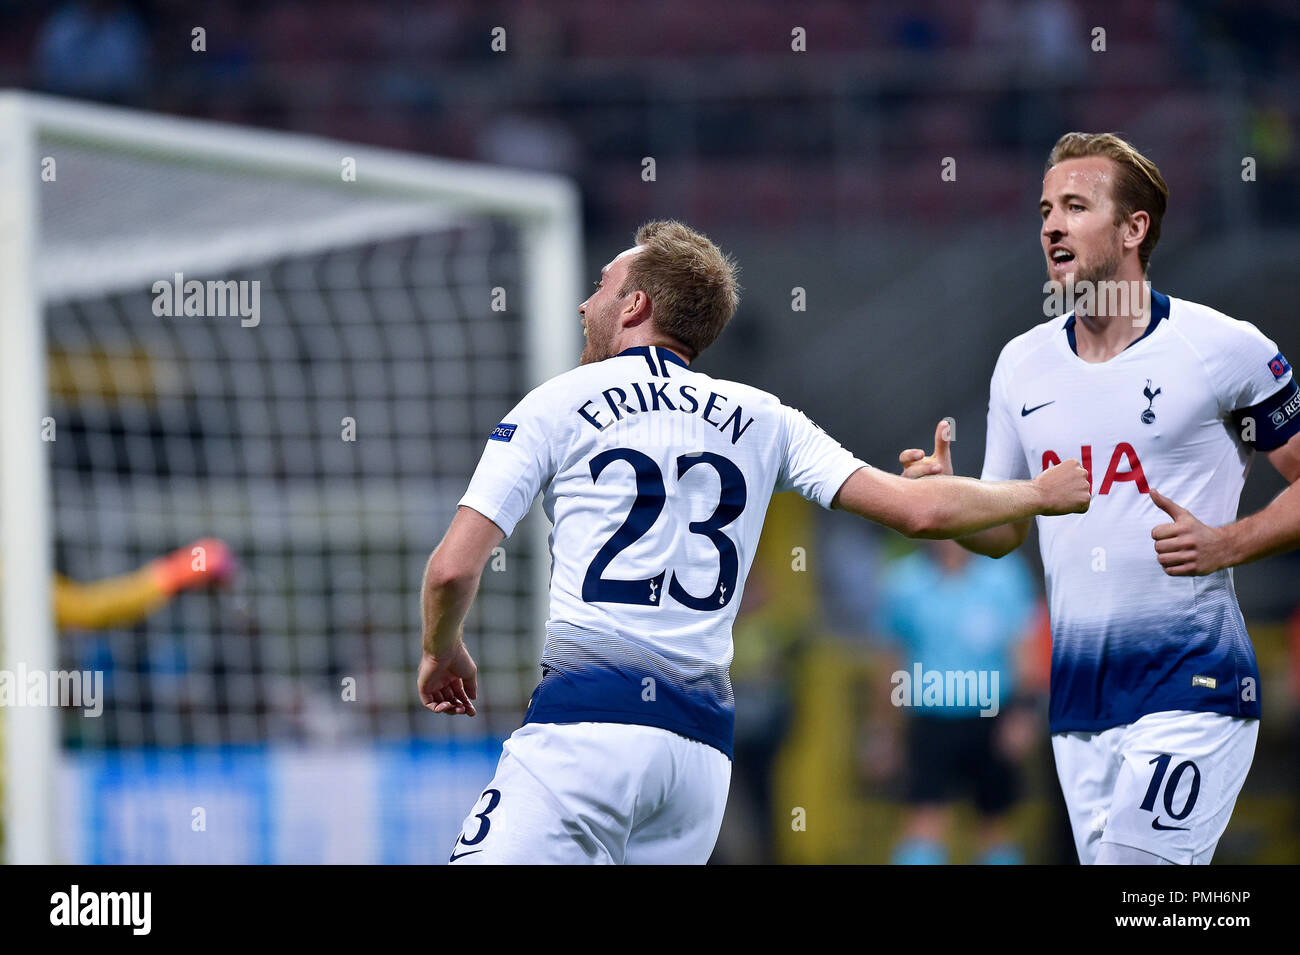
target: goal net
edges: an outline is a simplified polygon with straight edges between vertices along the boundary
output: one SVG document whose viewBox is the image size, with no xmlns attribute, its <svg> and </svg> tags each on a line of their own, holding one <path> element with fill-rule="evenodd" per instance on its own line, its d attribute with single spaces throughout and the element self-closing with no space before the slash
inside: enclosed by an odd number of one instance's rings
<svg viewBox="0 0 1300 955">
<path fill-rule="evenodd" d="M 27 689 L 4 707 L 5 854 L 14 861 L 157 862 L 431 861 L 441 855 L 490 772 L 498 740 L 515 728 L 534 682 L 549 565 L 542 518 L 521 527 L 493 558 L 466 629 L 479 665 L 483 700 L 477 720 L 438 718 L 420 708 L 413 685 L 420 627 L 418 590 L 425 559 L 447 525 L 492 426 L 530 387 L 574 364 L 579 240 L 575 191 L 556 178 L 440 161 L 295 136 L 166 118 L 19 93 L 0 96 L 0 162 L 15 193 L 0 201 L 4 425 L 0 440 L 0 670 L 33 683 L 51 673 L 44 705 Z M 54 574 L 82 583 L 117 576 L 207 537 L 225 541 L 239 566 L 229 586 L 186 589 L 138 623 L 80 630 L 57 626 L 52 616 Z M 189 552 L 202 571 L 207 547 Z"/>
</svg>

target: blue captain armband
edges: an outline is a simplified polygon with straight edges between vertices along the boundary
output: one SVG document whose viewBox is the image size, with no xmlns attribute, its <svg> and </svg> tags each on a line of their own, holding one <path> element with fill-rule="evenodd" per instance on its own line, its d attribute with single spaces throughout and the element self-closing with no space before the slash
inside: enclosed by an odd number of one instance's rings
<svg viewBox="0 0 1300 955">
<path fill-rule="evenodd" d="M 1232 412 L 1232 416 L 1236 430 L 1243 443 L 1259 451 L 1268 452 L 1281 447 L 1294 435 L 1300 432 L 1300 388 L 1294 378 L 1274 394 L 1258 404 Z"/>
</svg>

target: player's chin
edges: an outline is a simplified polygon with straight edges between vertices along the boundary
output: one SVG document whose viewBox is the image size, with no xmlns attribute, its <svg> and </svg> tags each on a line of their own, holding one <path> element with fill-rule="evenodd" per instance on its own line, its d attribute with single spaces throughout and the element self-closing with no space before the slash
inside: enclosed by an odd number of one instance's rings
<svg viewBox="0 0 1300 955">
<path fill-rule="evenodd" d="M 1063 286 L 1072 286 L 1078 282 L 1078 260 L 1074 259 L 1064 263 L 1055 263 L 1048 259 L 1047 264 L 1048 281 Z"/>
</svg>

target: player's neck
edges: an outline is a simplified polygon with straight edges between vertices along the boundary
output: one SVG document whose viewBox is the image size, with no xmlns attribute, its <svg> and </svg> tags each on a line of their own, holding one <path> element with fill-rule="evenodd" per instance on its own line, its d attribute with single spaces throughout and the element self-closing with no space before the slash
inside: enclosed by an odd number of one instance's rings
<svg viewBox="0 0 1300 955">
<path fill-rule="evenodd" d="M 618 341 L 613 354 L 619 354 L 628 349 L 636 347 L 646 346 L 663 348 L 673 353 L 689 366 L 691 357 L 680 343 L 666 339 L 658 335 L 649 334 L 647 335 L 632 335 Z"/>
<path fill-rule="evenodd" d="M 1151 310 L 1150 286 L 1144 274 L 1134 276 L 1126 274 L 1098 283 L 1093 297 L 1078 300 L 1075 310 L 1075 330 L 1076 351 L 1080 358 L 1091 363 L 1105 362 L 1121 353 L 1144 334 L 1150 322 Z M 1116 292 L 1106 291 L 1108 286 Z"/>
</svg>

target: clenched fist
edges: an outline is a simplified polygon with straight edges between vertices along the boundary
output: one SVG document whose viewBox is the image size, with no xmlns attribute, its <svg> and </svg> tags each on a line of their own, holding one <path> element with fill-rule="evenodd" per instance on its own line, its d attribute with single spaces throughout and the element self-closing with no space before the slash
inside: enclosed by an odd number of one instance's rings
<svg viewBox="0 0 1300 955">
<path fill-rule="evenodd" d="M 1033 479 L 1033 483 L 1040 493 L 1042 505 L 1041 513 L 1045 516 L 1055 516 L 1087 512 L 1091 496 L 1089 474 L 1076 459 L 1069 459 L 1044 471 Z"/>
</svg>

